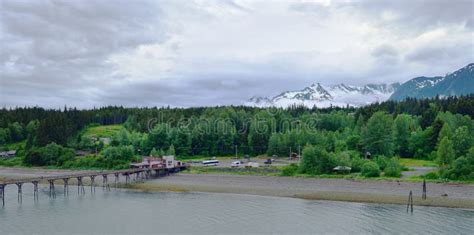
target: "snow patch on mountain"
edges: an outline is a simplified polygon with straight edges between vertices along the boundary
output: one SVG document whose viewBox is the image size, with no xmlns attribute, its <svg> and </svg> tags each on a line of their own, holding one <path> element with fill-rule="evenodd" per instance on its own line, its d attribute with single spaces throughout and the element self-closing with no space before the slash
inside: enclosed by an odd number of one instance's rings
<svg viewBox="0 0 474 235">
<path fill-rule="evenodd" d="M 250 98 L 244 105 L 248 106 L 263 107 L 267 107 L 272 106 L 272 101 L 266 97 L 265 97 L 254 96 Z"/>
<path fill-rule="evenodd" d="M 316 83 L 301 90 L 284 92 L 270 99 L 261 97 L 253 97 L 244 104 L 248 106 L 265 107 L 273 106 L 276 107 L 287 107 L 293 105 L 303 105 L 309 107 L 315 106 L 319 108 L 334 106 L 342 107 L 349 106 L 357 107 L 373 103 L 387 100 L 393 93 L 400 84 L 370 84 L 363 86 L 356 86 L 343 84 L 339 84 L 331 86 L 324 86 L 318 83 Z"/>
</svg>

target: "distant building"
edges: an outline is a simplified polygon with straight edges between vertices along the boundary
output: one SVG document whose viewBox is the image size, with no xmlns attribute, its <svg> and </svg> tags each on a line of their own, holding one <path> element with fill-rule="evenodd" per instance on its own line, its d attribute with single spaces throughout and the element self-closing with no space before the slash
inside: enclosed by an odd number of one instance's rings
<svg viewBox="0 0 474 235">
<path fill-rule="evenodd" d="M 144 157 L 142 162 L 140 163 L 134 163 L 130 164 L 130 167 L 133 168 L 154 168 L 163 166 L 163 160 L 160 158 L 148 157 Z"/>
<path fill-rule="evenodd" d="M 132 168 L 157 168 L 161 167 L 169 169 L 172 169 L 178 167 L 182 167 L 186 165 L 180 161 L 176 161 L 174 156 L 163 156 L 159 158 L 151 157 L 144 157 L 141 163 L 131 163 L 130 166 Z"/>
<path fill-rule="evenodd" d="M 8 151 L 0 152 L 0 158 L 12 158 L 16 156 L 16 152 L 18 151 L 15 150 L 12 150 Z"/>
</svg>

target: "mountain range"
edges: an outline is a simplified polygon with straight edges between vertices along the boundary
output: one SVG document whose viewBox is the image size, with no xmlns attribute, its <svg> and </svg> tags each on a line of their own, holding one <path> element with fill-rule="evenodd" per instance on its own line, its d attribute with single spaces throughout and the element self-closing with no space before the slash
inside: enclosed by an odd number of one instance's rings
<svg viewBox="0 0 474 235">
<path fill-rule="evenodd" d="M 474 93 L 474 63 L 472 63 L 456 71 L 445 76 L 427 77 L 416 77 L 402 84 L 398 83 L 388 84 L 369 84 L 362 86 L 347 85 L 342 83 L 330 86 L 325 86 L 318 83 L 313 84 L 300 90 L 283 92 L 272 98 L 257 96 L 251 98 L 244 104 L 248 106 L 265 107 L 273 106 L 278 107 L 287 107 L 291 105 L 303 105 L 309 107 L 315 106 L 319 108 L 323 108 L 331 106 L 337 106 L 341 107 L 350 106 L 357 107 L 388 100 L 402 100 L 408 97 L 421 98 L 426 98 L 438 96 L 444 97 L 464 95 Z"/>
</svg>

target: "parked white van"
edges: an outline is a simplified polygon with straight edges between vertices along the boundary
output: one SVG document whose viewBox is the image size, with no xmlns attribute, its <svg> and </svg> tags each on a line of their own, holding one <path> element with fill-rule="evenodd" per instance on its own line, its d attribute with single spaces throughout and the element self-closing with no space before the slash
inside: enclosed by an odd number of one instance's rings
<svg viewBox="0 0 474 235">
<path fill-rule="evenodd" d="M 243 164 L 239 161 L 235 161 L 231 163 L 231 167 L 239 167 Z"/>
</svg>

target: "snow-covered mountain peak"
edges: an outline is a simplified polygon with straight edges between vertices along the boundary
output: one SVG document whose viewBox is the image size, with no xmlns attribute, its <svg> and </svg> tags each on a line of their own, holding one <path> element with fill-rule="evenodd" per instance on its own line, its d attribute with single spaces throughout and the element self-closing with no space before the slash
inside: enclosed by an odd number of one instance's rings
<svg viewBox="0 0 474 235">
<path fill-rule="evenodd" d="M 388 99 L 395 89 L 396 86 L 384 84 L 370 84 L 362 87 L 358 86 L 348 85 L 342 83 L 335 85 L 326 87 L 318 83 L 314 83 L 309 86 L 297 91 L 286 91 L 270 99 L 267 99 L 268 106 L 287 107 L 291 105 L 304 105 L 310 107 L 316 106 L 319 107 L 340 106 L 341 107 L 349 105 L 350 106 L 359 106 L 381 101 Z M 252 99 L 245 104 L 248 105 L 262 107 L 262 102 L 252 102 Z"/>
<path fill-rule="evenodd" d="M 360 89 L 359 87 L 347 85 L 343 83 L 342 83 L 335 85 L 331 86 L 330 90 L 333 91 L 339 90 L 340 91 L 347 93 L 357 91 L 361 90 Z"/>
<path fill-rule="evenodd" d="M 249 106 L 263 107 L 267 107 L 272 105 L 272 101 L 268 98 L 266 97 L 254 96 L 250 98 L 244 105 Z"/>
<path fill-rule="evenodd" d="M 287 107 L 293 105 L 303 105 L 309 107 L 315 106 L 321 108 L 333 106 L 345 107 L 346 106 L 352 106 L 356 107 L 366 105 L 377 102 L 382 102 L 389 99 L 396 100 L 401 100 L 407 97 L 423 98 L 434 97 L 438 95 L 443 97 L 459 95 L 474 94 L 474 63 L 470 63 L 464 67 L 445 76 L 427 77 L 416 77 L 402 84 L 398 83 L 388 84 L 369 84 L 361 86 L 351 85 L 342 83 L 329 86 L 325 86 L 318 83 L 314 83 L 300 90 L 284 92 L 272 98 L 258 97 L 253 97 L 244 105 L 263 107 L 273 106 L 280 107 Z"/>
<path fill-rule="evenodd" d="M 284 92 L 270 100 L 274 101 L 272 102 L 278 101 L 282 101 L 282 102 L 286 101 L 297 100 L 301 101 L 312 100 L 320 101 L 324 100 L 328 100 L 332 99 L 332 97 L 326 89 L 318 83 L 317 83 L 298 91 L 290 91 Z"/>
</svg>

